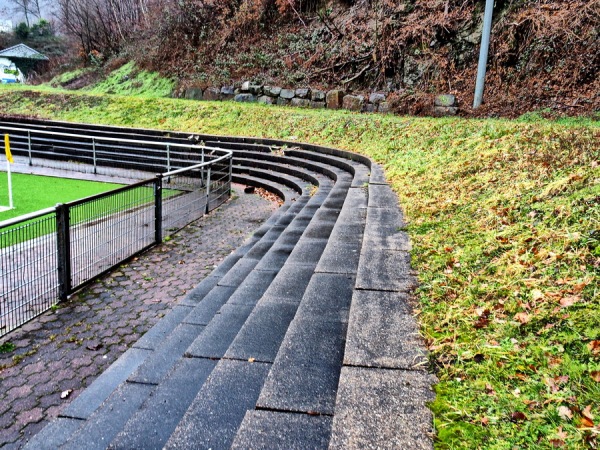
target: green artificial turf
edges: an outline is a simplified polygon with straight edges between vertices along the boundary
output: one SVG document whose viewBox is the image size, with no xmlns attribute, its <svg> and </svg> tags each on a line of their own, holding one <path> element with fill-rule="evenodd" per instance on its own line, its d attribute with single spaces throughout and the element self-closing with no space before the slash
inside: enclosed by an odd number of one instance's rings
<svg viewBox="0 0 600 450">
<path fill-rule="evenodd" d="M 64 203 L 118 188 L 123 185 L 109 183 L 88 181 L 26 174 L 12 173 L 12 181 L 14 209 L 0 212 L 0 222 L 19 216 L 54 206 L 59 203 Z M 8 190 L 7 172 L 0 172 L 0 206 L 9 206 Z"/>
</svg>

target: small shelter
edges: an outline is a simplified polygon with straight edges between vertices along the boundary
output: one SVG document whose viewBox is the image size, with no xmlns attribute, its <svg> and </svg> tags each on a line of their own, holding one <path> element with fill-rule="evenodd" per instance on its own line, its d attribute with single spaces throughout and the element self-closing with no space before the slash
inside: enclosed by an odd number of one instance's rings
<svg viewBox="0 0 600 450">
<path fill-rule="evenodd" d="M 22 73 L 16 66 L 13 62 L 6 58 L 0 57 L 0 83 L 6 84 L 9 83 L 24 83 L 24 77 Z"/>
<path fill-rule="evenodd" d="M 26 76 L 34 70 L 39 70 L 40 65 L 48 61 L 46 56 L 22 43 L 0 51 L 0 58 L 4 58 L 9 60 Z"/>
</svg>

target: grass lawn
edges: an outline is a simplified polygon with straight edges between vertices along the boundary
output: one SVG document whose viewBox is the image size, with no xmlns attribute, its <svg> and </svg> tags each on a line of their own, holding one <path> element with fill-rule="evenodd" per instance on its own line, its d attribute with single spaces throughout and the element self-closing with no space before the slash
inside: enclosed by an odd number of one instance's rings
<svg viewBox="0 0 600 450">
<path fill-rule="evenodd" d="M 0 222 L 8 219 L 54 206 L 58 203 L 64 203 L 111 190 L 121 186 L 117 184 L 70 179 L 26 174 L 12 173 L 13 201 L 15 208 L 11 210 L 0 212 Z M 6 172 L 0 172 L 0 205 L 5 207 L 9 204 Z"/>
<path fill-rule="evenodd" d="M 548 121 L 532 114 L 515 121 L 444 118 L 440 119 L 356 114 L 343 111 L 320 111 L 242 104 L 75 94 L 0 88 L 0 100 L 6 113 L 33 114 L 52 119 L 149 127 L 206 133 L 271 137 L 328 145 L 364 154 L 383 165 L 408 219 L 408 231 L 413 242 L 412 263 L 422 283 L 416 294 L 419 306 L 416 312 L 430 355 L 431 367 L 438 377 L 437 398 L 433 404 L 437 449 L 596 448 L 600 445 L 600 137 L 600 121 L 592 119 Z"/>
</svg>

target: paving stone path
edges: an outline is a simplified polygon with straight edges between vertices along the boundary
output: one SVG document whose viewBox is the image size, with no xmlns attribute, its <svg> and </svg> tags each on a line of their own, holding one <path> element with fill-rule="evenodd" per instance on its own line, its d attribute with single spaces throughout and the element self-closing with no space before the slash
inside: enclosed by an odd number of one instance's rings
<svg viewBox="0 0 600 450">
<path fill-rule="evenodd" d="M 188 226 L 167 242 L 124 265 L 118 270 L 85 288 L 55 311 L 50 311 L 3 339 L 17 346 L 14 351 L 0 355 L 0 448 L 19 448 L 76 398 L 81 391 L 86 387 L 182 299 L 255 229 L 270 216 L 278 206 L 256 195 L 245 194 L 238 184 L 231 202 Z M 66 398 L 61 398 L 62 392 L 70 392 Z"/>
</svg>

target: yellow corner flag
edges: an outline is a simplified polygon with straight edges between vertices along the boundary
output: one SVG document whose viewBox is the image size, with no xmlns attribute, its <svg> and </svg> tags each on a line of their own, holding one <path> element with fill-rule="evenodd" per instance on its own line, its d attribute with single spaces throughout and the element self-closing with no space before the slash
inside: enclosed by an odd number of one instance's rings
<svg viewBox="0 0 600 450">
<path fill-rule="evenodd" d="M 5 134 L 5 148 L 6 158 L 9 163 L 14 163 L 14 159 L 13 158 L 10 150 L 9 135 L 7 134 Z"/>
</svg>

